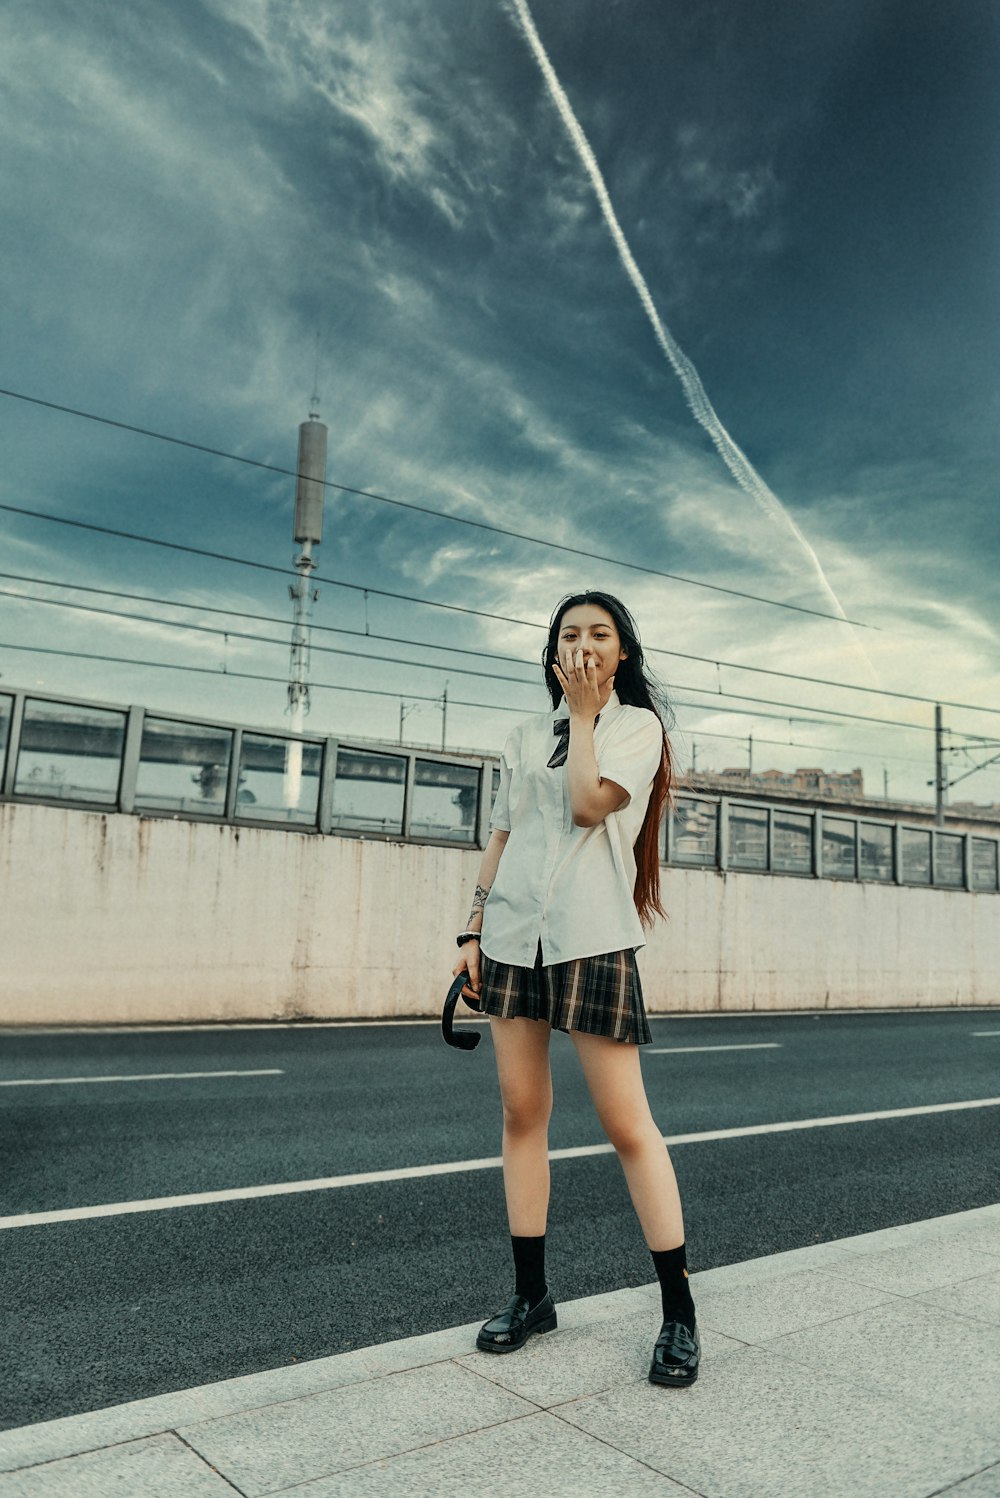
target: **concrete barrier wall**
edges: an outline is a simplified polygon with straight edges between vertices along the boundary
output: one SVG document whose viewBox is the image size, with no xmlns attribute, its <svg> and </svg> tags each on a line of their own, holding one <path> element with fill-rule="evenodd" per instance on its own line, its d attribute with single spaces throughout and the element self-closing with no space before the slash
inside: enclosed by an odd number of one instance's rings
<svg viewBox="0 0 1000 1498">
<path fill-rule="evenodd" d="M 439 1012 L 477 875 L 480 852 L 6 803 L 0 806 L 0 1024 L 131 1023 L 210 1020 L 430 1016 Z M 1000 1003 L 1000 895 L 669 868 L 663 871 L 664 902 L 671 920 L 659 923 L 639 958 L 649 1012 Z"/>
</svg>

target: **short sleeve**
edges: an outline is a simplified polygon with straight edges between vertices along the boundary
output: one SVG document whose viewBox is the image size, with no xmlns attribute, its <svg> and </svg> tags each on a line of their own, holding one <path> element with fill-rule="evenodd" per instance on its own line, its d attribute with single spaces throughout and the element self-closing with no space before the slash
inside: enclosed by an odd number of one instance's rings
<svg viewBox="0 0 1000 1498">
<path fill-rule="evenodd" d="M 627 719 L 604 747 L 598 757 L 598 770 L 602 779 L 610 780 L 622 787 L 630 798 L 651 784 L 660 765 L 663 745 L 663 729 L 658 717 L 647 709 L 639 709 L 629 713 Z"/>
<path fill-rule="evenodd" d="M 508 738 L 500 759 L 500 779 L 493 805 L 489 825 L 491 830 L 511 831 L 509 798 L 512 775 L 513 736 Z"/>
</svg>

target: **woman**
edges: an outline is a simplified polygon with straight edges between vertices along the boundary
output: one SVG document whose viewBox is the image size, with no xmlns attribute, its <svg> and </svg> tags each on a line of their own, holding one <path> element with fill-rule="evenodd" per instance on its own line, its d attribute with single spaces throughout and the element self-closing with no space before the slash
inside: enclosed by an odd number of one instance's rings
<svg viewBox="0 0 1000 1498">
<path fill-rule="evenodd" d="M 489 1015 L 503 1105 L 503 1173 L 516 1287 L 505 1309 L 484 1324 L 476 1341 L 482 1351 L 504 1353 L 519 1349 L 531 1334 L 556 1328 L 556 1310 L 545 1279 L 544 1254 L 549 1189 L 548 1124 L 553 1100 L 548 1048 L 552 1027 L 570 1033 L 599 1119 L 616 1151 L 661 1286 L 663 1321 L 653 1354 L 649 1380 L 669 1385 L 690 1384 L 698 1375 L 700 1343 L 688 1281 L 682 1210 L 671 1161 L 646 1099 L 637 1046 L 651 1042 L 634 955 L 655 912 L 664 915 L 659 896 L 659 825 L 673 777 L 669 744 L 655 703 L 634 621 L 616 597 L 590 590 L 564 599 L 553 614 L 542 662 L 554 711 L 528 718 L 513 729 L 504 748 L 488 843 L 454 973 L 469 973 L 463 997 Z"/>
</svg>

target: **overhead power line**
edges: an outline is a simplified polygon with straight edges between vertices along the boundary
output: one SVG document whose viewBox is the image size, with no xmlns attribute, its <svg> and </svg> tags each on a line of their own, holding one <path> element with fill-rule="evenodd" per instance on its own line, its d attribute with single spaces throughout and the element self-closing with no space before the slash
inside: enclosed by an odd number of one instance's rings
<svg viewBox="0 0 1000 1498">
<path fill-rule="evenodd" d="M 0 641 L 0 649 L 137 666 L 255 681 L 285 683 L 285 677 L 169 662 L 143 660 L 93 652 L 74 651 Z M 924 764 L 923 760 L 880 751 L 875 753 L 845 746 L 827 746 L 788 739 L 770 739 L 753 734 L 753 743 L 807 749 L 828 749 L 832 752 L 866 755 L 877 760 L 891 759 L 914 764 Z M 315 682 L 311 682 L 311 689 L 385 697 L 397 700 L 417 701 L 440 705 L 442 696 Z M 522 706 L 468 701 L 449 697 L 449 705 L 530 716 Z M 708 737 L 729 739 L 745 743 L 748 735 L 729 734 L 697 729 L 683 729 L 678 726 L 670 732 L 672 740 L 682 736 L 694 739 Z M 150 710 L 149 716 L 183 717 L 183 715 L 163 710 Z"/>
<path fill-rule="evenodd" d="M 447 512 L 325 479 L 310 478 L 312 483 L 322 483 L 324 487 L 414 512 L 574 555 L 756 602 L 862 628 L 877 630 L 881 627 L 861 621 L 841 619 L 838 615 L 669 572 L 646 565 L 596 553 L 546 538 L 518 532 L 495 524 Z M 22 392 L 0 388 L 0 395 L 45 409 L 69 415 L 201 453 L 287 477 L 299 478 L 298 471 L 122 421 L 39 398 Z"/>
<path fill-rule="evenodd" d="M 807 743 L 790 739 L 778 740 L 762 737 L 753 733 L 753 744 L 783 747 L 795 747 L 847 755 L 851 754 L 866 755 L 870 758 L 880 760 L 891 760 L 926 767 L 926 759 L 903 755 L 882 751 L 871 753 L 849 747 Z M 736 742 L 746 745 L 749 735 L 690 729 L 679 731 L 673 738 L 682 736 L 692 741 L 710 737 Z"/>
<path fill-rule="evenodd" d="M 53 655 L 111 663 L 223 676 L 236 679 L 287 684 L 287 676 L 274 676 L 168 662 L 135 659 L 91 652 L 84 652 L 25 645 L 0 641 L 0 648 L 47 655 Z M 310 690 L 338 691 L 408 700 L 441 703 L 441 696 L 419 694 L 408 691 L 391 691 L 315 682 L 310 682 Z M 525 714 L 522 707 L 488 703 L 463 701 L 449 697 L 449 705 Z M 176 713 L 164 712 L 156 715 L 178 717 Z"/>
<path fill-rule="evenodd" d="M 947 699 L 841 682 L 809 675 L 756 666 L 644 644 L 643 651 L 733 670 L 743 671 L 851 691 L 952 708 L 1000 715 L 1000 709 Z M 214 604 L 199 604 L 149 595 L 28 575 L 0 571 L 0 577 L 127 600 L 151 603 L 167 607 L 213 613 L 247 620 L 285 625 L 287 621 L 281 617 L 225 608 Z M 537 669 L 539 662 L 500 653 L 382 634 L 364 630 L 312 623 L 309 628 L 314 632 L 318 631 L 397 644 L 412 645 L 460 655 L 524 665 Z M 359 584 L 339 582 L 328 578 L 318 580 L 364 593 L 380 594 L 378 589 L 366 588 Z M 746 697 L 742 694 L 719 692 L 709 688 L 683 686 L 681 690 L 691 690 L 715 695 L 739 697 L 749 701 L 768 701 Z M 496 615 L 486 617 L 542 629 L 546 628 L 534 622 Z M 259 566 L 285 574 L 287 569 L 246 561 L 244 565 Z M 155 545 L 173 545 L 155 538 L 129 537 Z M 459 608 L 452 605 L 439 605 L 431 600 L 406 598 L 434 607 Z M 789 704 L 810 711 L 832 711 L 812 707 L 808 704 Z M 169 624 L 177 621 L 156 620 L 152 622 Z M 243 559 L 226 557 L 228 561 L 239 562 Z M 22 597 L 27 595 L 14 593 L 7 596 Z M 36 599 L 40 602 L 55 602 L 47 599 Z M 66 521 L 70 524 L 84 524 L 80 522 Z M 120 617 L 142 617 L 121 614 Z M 197 553 L 211 556 L 215 553 Z M 397 598 L 407 596 L 392 594 Z M 474 613 L 479 611 L 461 610 Z"/>
<path fill-rule="evenodd" d="M 12 590 L 0 589 L 0 596 L 129 621 L 142 622 L 209 634 L 229 640 L 244 640 L 287 649 L 287 640 L 248 632 L 102 608 L 92 605 L 22 594 Z M 420 661 L 330 646 L 311 644 L 309 650 L 332 655 L 406 666 L 412 669 L 443 671 L 456 675 L 465 675 L 532 688 L 539 683 L 488 671 L 437 662 Z M 893 720 L 884 720 L 849 714 L 841 715 L 832 709 L 809 709 L 833 717 L 854 717 L 874 723 L 933 732 L 929 725 L 911 725 Z M 752 698 L 741 699 L 773 706 L 796 707 L 800 705 Z M 714 705 L 712 711 L 736 712 L 748 710 Z M 674 697 L 673 704 L 699 708 L 702 704 L 681 702 Z M 676 689 L 699 692 L 706 689 L 681 685 Z M 740 698 L 741 694 L 723 693 L 725 697 Z M 756 714 L 761 717 L 776 716 L 771 714 Z"/>
<path fill-rule="evenodd" d="M 158 625 L 287 648 L 287 640 L 243 631 L 100 608 L 94 605 L 22 594 L 12 590 L 0 589 L 0 596 L 55 607 L 96 614 L 128 621 L 152 623 Z M 866 722 L 876 725 L 928 733 L 936 732 L 932 724 L 917 724 L 775 699 L 765 699 L 741 693 L 723 692 L 687 684 L 675 684 L 672 691 L 691 691 L 708 695 L 713 698 L 727 698 L 766 707 L 790 708 L 799 713 L 818 714 L 837 720 Z M 538 683 L 493 672 L 435 662 L 417 661 L 374 653 L 351 650 L 341 646 L 326 646 L 311 644 L 309 648 L 315 652 L 406 666 L 412 669 L 444 671 L 529 687 Z M 674 698 L 674 704 L 694 707 L 704 711 L 748 711 L 721 705 L 681 702 Z"/>
</svg>

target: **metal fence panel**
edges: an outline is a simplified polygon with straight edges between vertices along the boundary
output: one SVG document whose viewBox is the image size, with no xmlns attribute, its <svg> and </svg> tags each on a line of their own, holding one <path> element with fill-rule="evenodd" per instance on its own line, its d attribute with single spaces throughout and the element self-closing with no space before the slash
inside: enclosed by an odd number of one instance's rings
<svg viewBox="0 0 1000 1498">
<path fill-rule="evenodd" d="M 264 820 L 313 828 L 317 826 L 323 743 L 244 731 L 241 738 L 235 812 L 236 819 Z"/>
<path fill-rule="evenodd" d="M 331 830 L 354 832 L 374 832 L 386 835 L 402 836 L 405 793 L 408 761 L 406 756 L 352 748 L 342 743 L 338 746 L 337 764 L 331 820 Z"/>
<path fill-rule="evenodd" d="M 889 824 L 862 821 L 859 826 L 860 875 L 864 879 L 892 882 L 894 878 L 893 857 L 893 827 Z"/>
<path fill-rule="evenodd" d="M 147 715 L 144 720 L 135 794 L 135 810 L 158 810 L 204 817 L 222 818 L 224 811 L 235 729 Z"/>
<path fill-rule="evenodd" d="M 931 884 L 931 831 L 909 827 L 901 827 L 900 832 L 901 873 L 903 883 Z"/>
<path fill-rule="evenodd" d="M 768 865 L 767 846 L 768 808 L 747 805 L 731 802 L 729 808 L 729 862 L 731 868 L 739 870 L 766 870 Z"/>
<path fill-rule="evenodd" d="M 94 708 L 73 711 L 60 702 L 28 697 L 25 702 L 14 775 L 13 794 L 47 800 L 64 800 L 104 806 L 117 805 L 127 716 L 126 712 Z"/>
<path fill-rule="evenodd" d="M 422 758 L 416 758 L 412 807 L 408 834 L 415 838 L 471 844 L 476 843 L 481 771 L 480 767 Z"/>
<path fill-rule="evenodd" d="M 485 846 L 500 773 L 495 754 L 463 758 L 425 751 L 353 744 L 146 712 L 142 707 L 47 698 L 17 690 L 0 694 L 0 794 L 5 798 L 257 825 L 295 831 L 379 836 L 470 847 Z M 661 859 L 670 864 L 727 870 L 902 883 L 1000 893 L 1000 838 L 830 812 L 676 791 L 660 832 Z"/>
<path fill-rule="evenodd" d="M 970 840 L 971 876 L 972 889 L 979 891 L 997 891 L 1000 887 L 1000 844 L 999 840 L 972 836 Z"/>
</svg>

